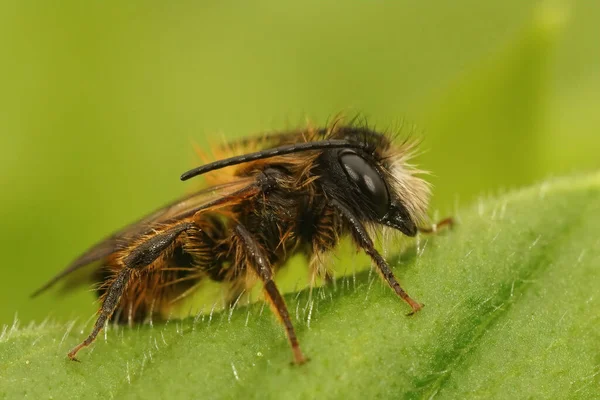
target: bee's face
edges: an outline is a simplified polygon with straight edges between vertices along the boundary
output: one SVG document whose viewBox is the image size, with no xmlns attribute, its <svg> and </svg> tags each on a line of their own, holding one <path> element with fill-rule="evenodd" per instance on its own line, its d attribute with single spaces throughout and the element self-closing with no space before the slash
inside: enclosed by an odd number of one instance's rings
<svg viewBox="0 0 600 400">
<path fill-rule="evenodd" d="M 399 230 L 406 235 L 414 236 L 417 231 L 415 222 L 401 200 L 395 193 L 394 187 L 389 186 L 385 172 L 367 157 L 352 150 L 343 150 L 337 154 L 337 160 L 344 174 L 338 177 L 343 180 L 336 185 L 343 188 L 347 196 L 353 197 L 354 208 L 358 208 L 361 213 L 369 216 L 377 222 Z M 348 199 L 341 199 L 349 202 Z"/>
</svg>

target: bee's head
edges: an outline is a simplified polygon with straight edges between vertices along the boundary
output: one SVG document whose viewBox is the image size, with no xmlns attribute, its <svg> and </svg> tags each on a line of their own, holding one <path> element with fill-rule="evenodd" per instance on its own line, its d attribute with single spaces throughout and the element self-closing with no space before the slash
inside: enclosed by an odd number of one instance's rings
<svg viewBox="0 0 600 400">
<path fill-rule="evenodd" d="M 406 235 L 413 236 L 417 233 L 416 221 L 420 216 L 412 215 L 400 196 L 396 193 L 396 189 L 390 180 L 391 175 L 382 170 L 369 159 L 351 150 L 341 151 L 338 157 L 338 161 L 344 173 L 346 181 L 341 186 L 346 188 L 349 196 L 353 196 L 350 203 L 362 214 L 370 220 L 386 225 L 399 230 Z"/>
<path fill-rule="evenodd" d="M 357 129 L 341 128 L 337 134 L 348 140 L 359 140 L 368 143 L 368 151 L 357 149 L 342 149 L 329 152 L 324 161 L 324 174 L 330 177 L 329 184 L 336 189 L 330 193 L 352 208 L 356 215 L 368 221 L 382 224 L 396 229 L 409 236 L 414 236 L 417 232 L 417 225 L 425 217 L 429 194 L 429 186 L 425 181 L 415 175 L 419 172 L 408 163 L 413 146 L 406 141 L 399 146 L 394 146 L 385 135 L 372 131 Z"/>
</svg>

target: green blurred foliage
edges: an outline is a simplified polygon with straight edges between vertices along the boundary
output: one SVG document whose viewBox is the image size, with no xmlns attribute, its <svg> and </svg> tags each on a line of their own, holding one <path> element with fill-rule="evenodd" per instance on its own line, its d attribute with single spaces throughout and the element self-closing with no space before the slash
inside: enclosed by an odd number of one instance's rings
<svg viewBox="0 0 600 400">
<path fill-rule="evenodd" d="M 0 323 L 9 323 L 17 311 L 21 320 L 91 315 L 94 309 L 92 293 L 79 292 L 64 300 L 29 300 L 27 295 L 97 239 L 193 188 L 198 183 L 182 184 L 177 175 L 197 163 L 191 144 L 207 147 L 207 139 L 229 138 L 304 124 L 305 118 L 321 123 L 341 111 L 351 115 L 361 112 L 378 128 L 394 127 L 404 120 L 405 130 L 425 137 L 419 165 L 431 171 L 436 190 L 431 214 L 447 214 L 482 194 L 532 182 L 550 175 L 597 168 L 600 145 L 600 43 L 597 39 L 600 3 L 586 0 L 556 3 L 518 0 L 500 1 L 416 2 L 412 1 L 282 2 L 268 0 L 253 2 L 66 1 L 0 2 L 0 221 L 0 249 L 3 255 Z"/>
</svg>

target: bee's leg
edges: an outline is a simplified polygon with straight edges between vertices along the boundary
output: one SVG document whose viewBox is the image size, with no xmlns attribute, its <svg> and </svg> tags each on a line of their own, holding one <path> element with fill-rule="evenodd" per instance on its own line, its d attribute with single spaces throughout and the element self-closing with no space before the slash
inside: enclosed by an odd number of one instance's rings
<svg viewBox="0 0 600 400">
<path fill-rule="evenodd" d="M 69 351 L 68 356 L 72 361 L 77 361 L 76 354 L 84 347 L 86 347 L 92 343 L 98 334 L 103 328 L 106 322 L 111 316 L 115 309 L 132 273 L 132 269 L 124 268 L 118 274 L 111 285 L 103 302 L 99 314 L 100 314 L 96 322 L 92 331 L 85 340 Z"/>
<path fill-rule="evenodd" d="M 418 231 L 422 233 L 425 233 L 429 234 L 433 233 L 437 233 L 439 229 L 444 227 L 446 226 L 451 229 L 454 225 L 454 220 L 452 217 L 448 217 L 434 224 L 429 227 L 418 227 Z"/>
<path fill-rule="evenodd" d="M 109 287 L 104 298 L 99 314 L 93 329 L 87 338 L 68 353 L 68 357 L 72 360 L 77 361 L 76 355 L 82 348 L 86 347 L 92 343 L 116 309 L 130 279 L 136 270 L 140 269 L 147 266 L 157 259 L 164 250 L 183 232 L 193 225 L 190 223 L 183 223 L 170 228 L 159 234 L 154 235 L 141 243 L 136 243 L 134 247 L 122 250 L 126 255 L 122 260 L 122 268 L 116 276 Z"/>
<path fill-rule="evenodd" d="M 263 249 L 262 248 L 243 225 L 237 225 L 235 229 L 235 234 L 239 237 L 241 244 L 241 249 L 238 251 L 242 251 L 255 271 L 263 282 L 265 294 L 271 305 L 273 310 L 278 318 L 283 324 L 294 355 L 294 362 L 297 364 L 302 364 L 307 361 L 300 349 L 298 341 L 284 300 L 274 282 L 272 269 Z"/>
<path fill-rule="evenodd" d="M 400 286 L 387 262 L 379 253 L 375 248 L 372 240 L 369 236 L 364 226 L 358 219 L 348 208 L 337 201 L 333 200 L 329 204 L 339 211 L 349 224 L 352 230 L 354 238 L 358 244 L 371 258 L 377 266 L 382 276 L 399 297 L 403 299 L 412 309 L 411 315 L 423 308 L 423 305 L 412 299 L 404 289 Z"/>
</svg>

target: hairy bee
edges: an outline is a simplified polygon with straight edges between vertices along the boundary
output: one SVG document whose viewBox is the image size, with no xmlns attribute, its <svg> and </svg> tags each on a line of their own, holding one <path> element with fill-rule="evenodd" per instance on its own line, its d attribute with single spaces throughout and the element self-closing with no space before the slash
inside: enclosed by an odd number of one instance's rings
<svg viewBox="0 0 600 400">
<path fill-rule="evenodd" d="M 424 220 L 429 194 L 429 186 L 407 162 L 413 153 L 414 145 L 409 140 L 395 145 L 390 138 L 367 127 L 337 122 L 324 128 L 308 128 L 265 136 L 261 141 L 241 141 L 225 150 L 229 156 L 188 171 L 181 176 L 183 181 L 206 173 L 209 187 L 177 201 L 114 234 L 91 248 L 34 294 L 38 294 L 86 265 L 96 262 L 94 277 L 101 304 L 93 330 L 85 340 L 70 351 L 67 356 L 73 360 L 81 349 L 92 343 L 107 321 L 115 316 L 127 316 L 139 321 L 149 314 L 164 314 L 174 303 L 192 293 L 201 281 L 208 279 L 231 284 L 233 293 L 240 293 L 252 278 L 261 279 L 266 299 L 283 325 L 296 363 L 301 364 L 306 360 L 301 350 L 284 300 L 273 280 L 275 274 L 293 254 L 301 252 L 310 257 L 313 276 L 327 276 L 328 270 L 321 256 L 334 248 L 342 237 L 349 235 L 357 246 L 368 254 L 383 278 L 400 298 L 416 313 L 423 307 L 403 290 L 386 261 L 375 248 L 368 229 L 386 225 L 408 236 L 433 229 L 417 227 Z M 248 147 L 259 142 L 263 149 L 242 155 L 233 155 L 235 147 Z"/>
</svg>

